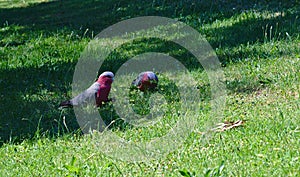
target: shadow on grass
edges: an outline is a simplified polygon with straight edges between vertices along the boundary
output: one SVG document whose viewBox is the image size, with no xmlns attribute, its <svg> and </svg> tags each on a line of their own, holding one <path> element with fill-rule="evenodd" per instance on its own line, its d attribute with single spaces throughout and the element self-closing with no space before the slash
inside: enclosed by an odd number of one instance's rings
<svg viewBox="0 0 300 177">
<path fill-rule="evenodd" d="M 162 40 L 157 38 L 144 38 L 142 39 L 138 39 L 128 43 L 123 44 L 117 49 L 112 52 L 105 60 L 102 65 L 99 69 L 98 73 L 101 73 L 107 70 L 110 70 L 116 73 L 121 66 L 127 61 L 132 58 L 138 55 L 149 52 L 165 53 L 181 62 L 189 71 L 196 70 L 203 70 L 202 66 L 196 57 L 186 49 L 173 42 L 167 41 Z M 133 52 L 127 52 L 131 50 Z M 204 54 L 207 51 L 203 51 Z"/>
<path fill-rule="evenodd" d="M 76 131 L 78 127 L 74 114 L 71 110 L 66 113 L 65 124 L 69 127 L 66 128 L 62 119 L 64 114 L 57 109 L 60 101 L 66 98 L 65 93 L 69 90 L 72 77 L 72 70 L 69 70 L 71 63 L 58 63 L 54 66 L 55 70 L 51 67 L 31 68 L 4 69 L 0 70 L 1 79 L 0 77 L 1 84 L 0 91 L 1 100 L 0 98 L 0 113 L 1 117 L 0 122 L 0 142 L 8 142 L 6 141 L 18 142 L 26 138 L 31 138 L 35 136 L 37 132 L 42 133 L 47 133 L 52 136 L 55 136 L 63 132 L 72 131 Z"/>
<path fill-rule="evenodd" d="M 0 70 L 1 79 L 0 80 L 1 84 L 0 91 L 0 106 L 0 113 L 1 117 L 0 122 L 0 145 L 7 142 L 16 143 L 20 142 L 25 139 L 30 139 L 35 137 L 44 135 L 55 138 L 55 137 L 70 133 L 81 133 L 76 117 L 72 109 L 59 110 L 58 105 L 60 102 L 69 98 L 66 94 L 71 87 L 73 69 L 69 68 L 75 63 L 58 63 L 54 66 L 50 67 L 30 68 L 4 69 Z M 113 105 L 109 105 L 100 110 L 100 114 L 106 124 L 112 129 L 124 130 L 132 127 L 132 126 L 120 119 L 113 107 Z M 165 96 L 167 101 L 171 104 L 176 100 L 173 99 L 177 98 L 173 93 L 176 87 L 174 84 L 162 81 L 158 88 L 164 91 L 158 92 Z"/>
<path fill-rule="evenodd" d="M 258 42 L 262 43 L 273 39 L 278 40 L 289 38 L 291 36 L 299 35 L 300 17 L 300 6 L 299 1 L 290 1 L 286 2 L 276 1 L 271 2 L 267 1 L 253 1 L 249 2 L 239 1 L 224 1 L 220 0 L 211 2 L 187 0 L 169 1 L 140 1 L 136 0 L 128 1 L 121 1 L 117 0 L 107 1 L 98 0 L 78 1 L 65 0 L 67 1 L 57 1 L 33 4 L 27 7 L 23 8 L 0 9 L 0 23 L 4 28 L 0 32 L 0 37 L 4 39 L 13 33 L 17 33 L 15 37 L 8 41 L 0 40 L 0 46 L 17 46 L 22 45 L 27 41 L 44 33 L 52 35 L 58 32 L 66 33 L 74 36 L 74 40 L 77 38 L 87 37 L 92 38 L 97 35 L 100 31 L 111 25 L 123 20 L 140 16 L 155 15 L 178 19 L 199 30 L 206 38 L 213 48 L 231 48 L 251 44 Z M 224 64 L 230 62 L 247 58 L 255 51 L 235 52 L 225 52 L 218 53 L 219 60 Z M 237 22 L 224 26 L 218 26 L 208 29 L 202 29 L 202 24 L 211 24 L 217 20 L 221 21 L 232 17 L 236 17 L 245 11 L 250 11 L 253 13 L 245 13 Z M 256 18 L 254 14 L 257 13 L 268 11 L 273 15 L 266 18 Z M 20 25 L 19 29 L 11 30 L 5 29 L 6 24 L 13 24 Z M 261 59 L 270 55 L 266 50 L 260 57 Z M 158 49 L 170 48 L 168 43 L 166 43 Z M 160 45 L 160 41 L 151 41 L 155 45 Z M 29 35 L 35 32 L 35 36 Z M 141 48 L 147 51 L 146 47 Z M 141 47 L 136 44 L 136 48 Z M 175 53 L 177 48 L 174 48 Z"/>
<path fill-rule="evenodd" d="M 268 83 L 269 85 L 272 81 L 271 80 L 267 81 L 262 80 L 252 81 L 248 81 L 234 80 L 227 83 L 227 88 L 230 92 L 234 93 L 251 94 L 251 93 L 256 92 L 260 90 L 268 87 Z"/>
<path fill-rule="evenodd" d="M 211 2 L 187 0 L 173 1 L 164 0 L 153 1 L 139 0 L 125 1 L 119 0 L 105 1 L 89 0 L 85 1 L 73 0 L 66 0 L 35 4 L 22 8 L 0 9 L 0 38 L 5 39 L 9 37 L 9 41 L 0 40 L 0 47 L 15 47 L 23 45 L 32 38 L 36 38 L 44 33 L 51 35 L 59 32 L 71 34 L 74 32 L 74 38 L 87 37 L 91 38 L 105 28 L 122 20 L 140 16 L 156 15 L 179 19 L 197 29 L 203 24 L 209 24 L 217 20 L 227 19 L 246 10 L 261 11 L 268 10 L 272 12 L 283 12 L 284 15 L 274 16 L 267 19 L 258 19 L 247 17 L 239 22 L 225 27 L 218 27 L 203 31 L 209 41 L 214 48 L 223 46 L 234 47 L 244 44 L 265 40 L 265 32 L 270 30 L 270 26 L 277 27 L 275 35 L 280 39 L 279 34 L 299 34 L 299 1 L 280 2 L 256 1 L 215 1 Z M 8 69 L 0 69 L 0 82 L 1 86 L 0 93 L 0 116 L 0 141 L 4 142 L 11 141 L 18 141 L 35 136 L 37 131 L 48 132 L 53 135 L 63 132 L 70 132 L 77 131 L 78 127 L 74 114 L 71 110 L 64 112 L 66 128 L 64 124 L 62 113 L 56 109 L 59 102 L 67 98 L 65 94 L 70 88 L 75 63 L 56 63 L 55 65 L 47 67 Z M 137 41 L 137 45 L 129 46 L 123 46 L 123 50 L 141 49 L 140 52 L 163 52 L 172 51 L 175 58 L 189 59 L 193 57 L 187 52 L 177 53 L 179 47 L 167 42 L 163 43 L 156 39 L 152 39 L 146 46 L 142 44 L 146 41 Z M 116 51 L 111 57 L 108 63 L 99 70 L 110 70 L 114 71 L 131 56 L 124 56 Z M 223 63 L 233 58 L 243 58 L 248 53 L 230 54 L 218 57 Z M 239 90 L 244 87 L 248 88 L 246 83 L 230 83 Z M 195 65 L 194 60 L 185 60 L 187 66 L 191 68 Z M 10 24 L 16 24 L 15 29 L 7 28 Z M 9 57 L 0 51 L 4 60 Z M 208 90 L 206 85 L 199 90 Z M 157 46 L 153 50 L 152 46 Z M 66 69 L 70 73 L 65 73 Z"/>
<path fill-rule="evenodd" d="M 268 25 L 275 28 L 278 22 L 278 32 L 289 32 L 290 34 L 297 33 L 297 29 L 291 29 L 292 23 L 296 20 L 298 24 L 300 20 L 296 18 L 299 14 L 300 2 L 296 0 L 288 1 L 275 1 L 271 2 L 267 1 L 227 1 L 219 0 L 211 2 L 191 0 L 182 0 L 172 1 L 160 0 L 156 1 L 136 0 L 126 1 L 114 0 L 110 1 L 96 0 L 78 1 L 80 0 L 66 0 L 62 1 L 56 1 L 33 4 L 27 7 L 22 8 L 0 9 L 0 25 L 11 24 L 16 24 L 30 28 L 31 30 L 56 31 L 63 28 L 67 28 L 71 31 L 78 31 L 87 34 L 91 37 L 93 31 L 95 35 L 105 28 L 122 20 L 140 16 L 163 16 L 178 19 L 196 28 L 204 24 L 212 23 L 216 20 L 220 20 L 227 19 L 240 13 L 246 10 L 252 10 L 256 12 L 269 11 L 279 14 L 284 14 L 274 16 L 267 19 L 251 19 L 251 17 L 247 17 L 239 23 L 225 27 L 217 27 L 208 31 L 204 31 L 205 35 L 211 36 L 211 42 L 213 46 L 223 44 L 231 46 L 235 46 L 240 44 L 264 39 L 264 32 L 262 27 Z"/>
</svg>

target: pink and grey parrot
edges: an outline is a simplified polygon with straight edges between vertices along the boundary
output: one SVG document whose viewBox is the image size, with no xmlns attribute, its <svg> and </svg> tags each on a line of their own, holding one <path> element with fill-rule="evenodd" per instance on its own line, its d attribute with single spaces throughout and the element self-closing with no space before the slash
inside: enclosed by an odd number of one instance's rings
<svg viewBox="0 0 300 177">
<path fill-rule="evenodd" d="M 87 89 L 75 97 L 73 99 L 61 102 L 59 106 L 60 108 L 64 108 L 76 106 L 81 105 L 85 103 L 87 103 L 93 99 L 95 100 L 96 104 L 97 107 L 101 107 L 104 103 L 110 101 L 110 99 L 107 99 L 111 89 L 111 85 L 114 79 L 114 75 L 112 72 L 106 71 L 101 74 L 96 82 L 94 83 Z"/>
<path fill-rule="evenodd" d="M 150 71 L 146 71 L 139 74 L 137 78 L 132 82 L 132 85 L 136 87 L 141 91 L 154 90 L 157 86 L 158 82 L 158 78 L 154 72 Z"/>
</svg>

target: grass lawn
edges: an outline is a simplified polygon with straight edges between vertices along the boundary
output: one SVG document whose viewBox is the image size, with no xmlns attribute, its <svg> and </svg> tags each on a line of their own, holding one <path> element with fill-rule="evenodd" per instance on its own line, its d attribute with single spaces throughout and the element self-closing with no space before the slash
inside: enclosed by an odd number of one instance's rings
<svg viewBox="0 0 300 177">
<path fill-rule="evenodd" d="M 300 176 L 300 92 L 300 2 L 296 0 L 287 2 L 271 1 L 228 1 L 158 0 L 149 1 L 141 0 L 113 0 L 109 1 L 97 0 L 67 0 L 63 1 L 26 0 L 22 1 L 0 1 L 0 170 L 0 176 L 185 176 Z M 188 116 L 195 117 L 200 120 L 193 131 L 184 139 L 177 139 L 181 144 L 174 150 L 165 155 L 143 162 L 131 162 L 118 160 L 109 156 L 101 151 L 98 141 L 101 134 L 83 135 L 77 122 L 73 109 L 57 110 L 59 102 L 71 98 L 73 75 L 77 62 L 88 43 L 102 30 L 118 22 L 135 17 L 151 15 L 167 17 L 181 21 L 192 27 L 205 37 L 216 53 L 220 61 L 225 77 L 221 82 L 225 84 L 227 96 L 222 120 L 212 121 L 214 128 L 218 123 L 241 120 L 246 121 L 243 126 L 221 132 L 212 132 L 208 139 L 203 131 L 204 122 L 213 120 L 210 114 L 212 97 L 210 85 L 206 72 L 195 63 L 195 58 L 185 49 L 171 42 L 157 39 L 139 39 L 124 45 L 113 51 L 99 71 L 110 70 L 115 72 L 127 59 L 146 52 L 159 52 L 169 54 L 183 63 L 195 81 L 191 86 L 196 89 L 200 102 L 193 105 L 199 107 L 197 114 Z M 109 131 L 132 142 L 146 142 L 153 138 L 162 136 L 178 121 L 173 111 L 167 111 L 163 118 L 155 124 L 145 127 L 137 127 L 129 125 L 118 119 L 114 112 L 109 108 L 100 112 L 107 121 L 114 120 Z M 167 108 L 176 109 L 177 104 L 183 104 L 183 100 L 177 100 L 165 90 L 173 91 L 177 88 L 167 82 L 166 76 L 161 76 L 160 88 L 165 97 L 164 101 L 173 100 L 172 104 L 167 104 Z M 128 76 L 115 83 L 114 87 L 127 87 L 119 83 L 126 83 L 133 76 Z M 193 93 L 187 93 L 191 98 Z M 118 148 L 111 145 L 111 149 Z"/>
</svg>

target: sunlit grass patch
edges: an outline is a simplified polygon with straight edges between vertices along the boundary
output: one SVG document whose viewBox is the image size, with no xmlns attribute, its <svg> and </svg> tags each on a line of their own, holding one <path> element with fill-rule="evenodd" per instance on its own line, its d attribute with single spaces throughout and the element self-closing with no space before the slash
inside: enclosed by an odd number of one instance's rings
<svg viewBox="0 0 300 177">
<path fill-rule="evenodd" d="M 31 5 L 45 2 L 50 2 L 55 0 L 1 0 L 0 3 L 0 8 L 23 8 Z"/>
<path fill-rule="evenodd" d="M 299 176 L 299 149 L 300 145 L 299 98 L 300 82 L 299 11 L 295 1 L 283 2 L 245 2 L 205 1 L 190 3 L 190 1 L 125 1 L 56 1 L 52 3 L 32 4 L 38 1 L 0 1 L 3 24 L 0 24 L 0 153 L 0 176 L 177 176 L 181 175 L 210 176 Z M 204 36 L 213 47 L 222 63 L 225 79 L 219 81 L 226 84 L 226 106 L 221 120 L 211 117 L 211 84 L 205 71 L 193 62 L 194 58 L 183 48 L 165 40 L 153 39 L 139 39 L 124 45 L 112 52 L 101 70 L 115 70 L 125 61 L 146 52 L 160 52 L 173 57 L 184 63 L 194 81 L 189 86 L 175 81 L 176 87 L 168 82 L 173 79 L 180 80 L 188 79 L 186 73 L 160 75 L 160 91 L 145 98 L 143 93 L 137 92 L 139 101 L 125 106 L 137 114 L 140 109 L 146 113 L 160 111 L 164 113 L 157 118 L 131 124 L 113 110 L 114 102 L 101 110 L 92 106 L 87 109 L 99 111 L 107 124 L 106 133 L 113 133 L 127 141 L 137 143 L 141 142 L 146 143 L 156 138 L 166 137 L 183 115 L 188 120 L 196 118 L 197 124 L 187 137 L 175 139 L 178 147 L 163 156 L 152 156 L 150 161 L 142 163 L 117 160 L 102 151 L 101 147 L 105 147 L 109 150 L 114 150 L 119 145 L 102 146 L 110 136 L 101 137 L 101 132 L 83 135 L 72 109 L 57 110 L 60 101 L 72 98 L 72 81 L 75 66 L 81 53 L 94 36 L 96 32 L 123 19 L 127 19 L 139 15 L 160 15 L 178 19 L 192 26 Z M 138 72 L 123 76 L 117 75 L 110 95 L 112 98 L 118 87 L 129 97 L 131 81 L 137 76 Z M 213 129 L 219 122 L 245 120 L 244 125 L 221 132 L 212 132 L 207 135 L 205 124 L 210 121 Z M 189 88 L 186 99 L 178 99 L 178 95 L 173 93 L 176 89 Z M 151 108 L 146 104 L 142 104 L 149 99 L 149 106 L 152 102 L 160 103 Z M 183 111 L 178 108 L 186 103 L 192 104 L 192 109 L 186 106 Z M 184 36 L 177 34 L 167 39 L 176 39 Z M 193 103 L 196 90 L 199 101 Z M 165 30 L 171 28 L 162 27 L 156 30 Z M 163 146 L 162 140 L 155 145 Z M 195 113 L 193 107 L 199 108 Z"/>
</svg>

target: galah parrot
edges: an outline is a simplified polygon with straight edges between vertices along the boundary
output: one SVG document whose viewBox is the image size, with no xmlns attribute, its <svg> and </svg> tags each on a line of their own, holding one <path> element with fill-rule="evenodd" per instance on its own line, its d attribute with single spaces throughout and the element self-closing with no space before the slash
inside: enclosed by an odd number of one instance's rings
<svg viewBox="0 0 300 177">
<path fill-rule="evenodd" d="M 141 91 L 144 92 L 144 91 L 153 90 L 157 87 L 158 82 L 158 78 L 155 73 L 150 71 L 146 71 L 139 74 L 137 78 L 132 82 L 132 85 L 136 87 Z"/>
<path fill-rule="evenodd" d="M 95 99 L 96 105 L 97 107 L 101 107 L 104 103 L 110 101 L 110 99 L 107 99 L 111 89 L 111 85 L 114 79 L 114 75 L 111 71 L 106 71 L 101 74 L 95 83 L 94 83 L 87 89 L 75 97 L 73 99 L 61 102 L 59 106 L 60 108 L 64 108 L 76 106 L 81 105 L 85 103 L 87 103 L 93 99 Z"/>
</svg>

